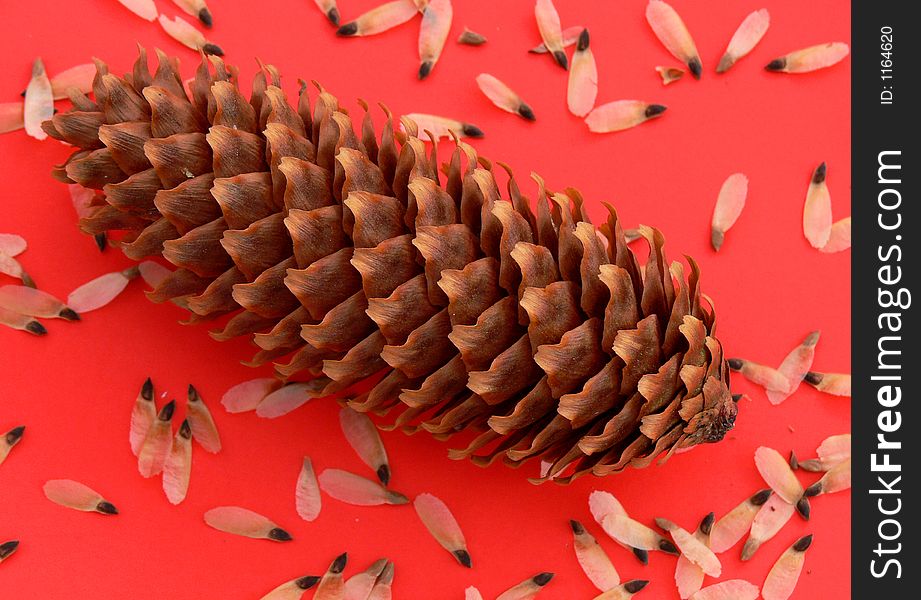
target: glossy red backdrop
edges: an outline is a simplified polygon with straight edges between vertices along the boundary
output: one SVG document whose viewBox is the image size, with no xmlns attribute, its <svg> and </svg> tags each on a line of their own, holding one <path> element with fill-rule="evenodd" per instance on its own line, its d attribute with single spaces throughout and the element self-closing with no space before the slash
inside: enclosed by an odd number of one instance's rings
<svg viewBox="0 0 921 600">
<path fill-rule="evenodd" d="M 566 519 L 579 518 L 600 540 L 625 578 L 652 579 L 642 598 L 677 598 L 673 582 L 674 558 L 656 554 L 645 568 L 593 525 L 585 502 L 591 489 L 611 490 L 642 521 L 665 515 L 691 530 L 706 511 L 719 515 L 762 486 L 751 456 L 760 444 L 807 458 L 827 435 L 850 431 L 849 401 L 803 388 L 781 406 L 771 408 L 760 389 L 735 376 L 733 391 L 746 392 L 735 430 L 722 442 L 676 457 L 664 466 L 601 479 L 586 477 L 567 487 L 530 485 L 526 473 L 496 465 L 485 470 L 446 458 L 447 446 L 424 435 L 384 434 L 394 471 L 393 486 L 410 495 L 429 490 L 448 502 L 466 532 L 475 569 L 463 569 L 428 536 L 410 507 L 356 508 L 327 499 L 316 523 L 301 522 L 294 510 L 294 486 L 302 455 L 310 454 L 317 468 L 365 469 L 339 433 L 335 402 L 315 402 L 277 421 L 224 413 L 218 400 L 229 386 L 264 373 L 238 364 L 253 352 L 246 342 L 218 343 L 206 336 L 206 327 L 179 325 L 180 309 L 148 303 L 135 281 L 124 296 L 78 323 L 50 322 L 44 339 L 0 328 L 0 430 L 25 423 L 26 437 L 0 468 L 0 540 L 20 538 L 20 551 L 0 567 L 0 593 L 15 598 L 257 598 L 285 579 L 322 571 L 338 552 L 350 551 L 350 573 L 385 555 L 396 562 L 396 599 L 459 599 L 472 583 L 489 597 L 543 569 L 558 573 L 540 597 L 550 599 L 593 598 L 593 589 L 575 562 Z M 849 252 L 826 256 L 808 246 L 801 232 L 801 208 L 812 168 L 826 160 L 836 219 L 849 215 L 849 60 L 828 70 L 801 76 L 769 74 L 761 68 L 774 57 L 818 42 L 849 41 L 849 5 L 841 0 L 722 2 L 673 1 L 693 33 L 704 64 L 704 77 L 663 87 L 653 67 L 674 64 L 644 21 L 645 0 L 588 3 L 556 0 L 564 24 L 589 26 L 600 73 L 599 102 L 636 97 L 670 106 L 663 118 L 620 134 L 594 135 L 565 109 L 566 76 L 549 58 L 524 52 L 539 41 L 530 0 L 494 2 L 455 0 L 454 26 L 444 54 L 429 81 L 417 82 L 416 21 L 372 39 L 338 39 L 310 0 L 210 0 L 215 26 L 210 36 L 250 81 L 258 57 L 279 67 L 291 92 L 297 77 L 316 79 L 357 111 L 356 97 L 386 101 L 394 113 L 431 112 L 456 116 L 481 126 L 487 137 L 474 143 L 483 156 L 509 162 L 532 197 L 529 171 L 540 172 L 552 187 L 577 186 L 597 217 L 605 200 L 615 204 L 626 222 L 656 225 L 664 232 L 671 259 L 690 253 L 702 264 L 704 290 L 717 304 L 720 337 L 729 353 L 776 365 L 811 329 L 822 330 L 815 367 L 822 371 L 849 372 Z M 119 73 L 130 69 L 137 42 L 178 54 L 189 77 L 198 57 L 111 0 L 33 0 L 0 7 L 0 102 L 18 99 L 34 57 L 42 55 L 51 74 L 99 55 Z M 116 249 L 100 254 L 91 239 L 78 232 L 66 188 L 49 178 L 50 166 L 63 160 L 68 150 L 54 141 L 38 142 L 20 132 L 0 137 L 0 231 L 23 234 L 31 246 L 20 258 L 41 287 L 64 298 L 76 285 L 129 263 Z M 182 399 L 186 385 L 194 382 L 213 411 L 226 448 L 217 456 L 196 449 L 189 499 L 177 508 L 166 503 L 158 480 L 141 479 L 127 444 L 128 415 L 139 385 L 149 374 L 160 392 Z M 724 578 L 742 577 L 760 585 L 774 559 L 800 535 L 816 535 L 795 598 L 849 598 L 849 492 L 815 499 L 810 523 L 795 518 L 748 563 L 738 562 L 738 547 L 723 555 Z M 269 515 L 296 537 L 289 545 L 227 536 L 204 525 L 202 512 L 221 504 L 239 504 Z M 739 170 L 750 177 L 748 206 L 718 256 L 709 246 L 709 220 L 717 192 L 726 176 Z M 40 487 L 50 478 L 77 478 L 108 496 L 122 512 L 114 519 L 68 511 L 46 501 Z M 724 76 L 713 70 L 734 29 L 748 12 L 766 6 L 773 25 L 759 46 Z M 485 70 L 508 82 L 533 106 L 539 120 L 531 124 L 494 108 L 475 88 L 474 77 Z M 453 42 L 466 25 L 490 40 L 478 49 Z M 378 0 L 340 0 L 345 20 L 374 5 Z M 172 2 L 157 0 L 163 14 L 180 14 Z"/>
</svg>

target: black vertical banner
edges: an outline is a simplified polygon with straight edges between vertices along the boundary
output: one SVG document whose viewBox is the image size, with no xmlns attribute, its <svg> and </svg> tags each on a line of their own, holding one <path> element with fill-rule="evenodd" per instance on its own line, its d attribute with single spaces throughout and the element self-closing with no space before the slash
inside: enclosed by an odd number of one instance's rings
<svg viewBox="0 0 921 600">
<path fill-rule="evenodd" d="M 921 220 L 918 215 L 921 136 L 921 95 L 914 71 L 921 54 L 921 40 L 914 17 L 915 3 L 893 1 L 854 1 L 852 8 L 852 77 L 853 355 L 853 424 L 852 561 L 854 598 L 917 598 L 921 585 L 918 538 L 921 437 L 919 334 L 913 302 L 921 269 Z"/>
</svg>

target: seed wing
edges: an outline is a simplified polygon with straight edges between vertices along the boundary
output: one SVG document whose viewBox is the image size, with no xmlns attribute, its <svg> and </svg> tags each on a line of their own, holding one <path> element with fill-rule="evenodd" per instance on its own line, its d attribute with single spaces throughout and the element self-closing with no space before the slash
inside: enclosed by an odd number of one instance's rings
<svg viewBox="0 0 921 600">
<path fill-rule="evenodd" d="M 471 568 L 471 560 L 462 530 L 448 507 L 442 500 L 431 494 L 425 493 L 418 495 L 413 502 L 417 515 L 431 534 L 441 546 L 451 553 L 461 565 Z"/>
<path fill-rule="evenodd" d="M 295 497 L 296 509 L 300 517 L 307 521 L 312 521 L 316 519 L 320 512 L 322 504 L 319 487 L 312 463 L 311 458 L 305 457 L 303 461 L 301 470 L 298 478 Z"/>
</svg>

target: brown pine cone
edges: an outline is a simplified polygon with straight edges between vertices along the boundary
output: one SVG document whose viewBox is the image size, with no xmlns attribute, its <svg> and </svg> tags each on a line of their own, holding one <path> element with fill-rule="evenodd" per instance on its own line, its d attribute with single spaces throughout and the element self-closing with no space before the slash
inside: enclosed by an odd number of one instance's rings
<svg viewBox="0 0 921 600">
<path fill-rule="evenodd" d="M 434 144 L 430 153 L 411 120 L 396 132 L 390 113 L 379 140 L 366 110 L 359 135 L 335 98 L 320 87 L 312 112 L 303 81 L 296 109 L 289 105 L 273 66 L 258 73 L 248 102 L 237 88 L 237 71 L 213 56 L 203 60 L 187 94 L 178 73 L 178 62 L 160 53 L 157 71 L 151 76 L 144 50 L 130 75 L 117 77 L 100 61 L 91 98 L 74 95 L 74 109 L 45 123 L 46 132 L 79 148 L 55 176 L 100 191 L 97 210 L 79 224 L 89 235 L 122 230 L 121 247 L 132 260 L 161 255 L 178 268 L 149 295 L 154 302 L 172 301 L 190 310 L 194 322 L 234 313 L 215 339 L 252 335 L 260 349 L 252 364 L 274 361 L 279 378 L 314 378 L 317 397 L 341 392 L 356 410 L 397 414 L 387 427 L 413 432 L 421 428 L 442 439 L 469 428 L 481 432 L 465 449 L 449 453 L 485 466 L 498 457 L 514 467 L 535 456 L 545 462 L 540 479 L 567 482 L 587 472 L 601 475 L 650 464 L 657 457 L 701 443 L 719 441 L 733 425 L 737 409 L 728 388 L 729 373 L 720 344 L 713 336 L 714 313 L 701 307 L 698 266 L 689 258 L 690 274 L 664 257 L 662 235 L 651 227 L 639 229 L 651 249 L 644 268 L 627 246 L 615 209 L 598 229 L 590 224 L 581 195 L 574 189 L 551 193 L 539 176 L 536 216 L 508 168 L 508 200 L 502 199 L 489 161 L 458 140 L 448 163 L 439 167 Z M 348 394 L 361 382 L 371 379 L 370 392 Z"/>
</svg>

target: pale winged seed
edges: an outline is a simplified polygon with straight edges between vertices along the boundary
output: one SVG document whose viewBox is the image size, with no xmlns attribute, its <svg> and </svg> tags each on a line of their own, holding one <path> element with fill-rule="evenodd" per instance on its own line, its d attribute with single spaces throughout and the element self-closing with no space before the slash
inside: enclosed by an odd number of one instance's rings
<svg viewBox="0 0 921 600">
<path fill-rule="evenodd" d="M 646 9 L 646 19 L 655 34 L 666 49 L 676 58 L 686 65 L 695 79 L 700 79 L 702 68 L 701 62 L 695 45 L 685 24 L 673 7 L 661 0 L 650 0 Z"/>
<path fill-rule="evenodd" d="M 276 418 L 284 415 L 298 408 L 310 400 L 316 397 L 317 392 L 326 386 L 321 377 L 307 382 L 290 383 L 266 395 L 255 408 L 257 415 L 263 418 Z"/>
<path fill-rule="evenodd" d="M 452 133 L 459 138 L 471 137 L 477 138 L 483 137 L 483 132 L 477 126 L 454 119 L 423 113 L 409 113 L 403 116 L 415 123 L 420 131 L 429 131 L 437 139 L 444 137 L 451 137 Z"/>
<path fill-rule="evenodd" d="M 341 428 L 348 442 L 365 464 L 369 466 L 377 475 L 379 480 L 386 486 L 389 482 L 391 473 L 387 454 L 377 428 L 366 413 L 361 413 L 349 407 L 345 407 L 340 410 L 339 419 Z"/>
<path fill-rule="evenodd" d="M 791 518 L 796 509 L 792 504 L 788 503 L 774 493 L 761 507 L 753 520 L 749 536 L 741 551 L 741 560 L 746 561 L 750 559 L 762 544 L 775 536 Z"/>
<path fill-rule="evenodd" d="M 96 278 L 80 286 L 68 295 L 67 303 L 71 308 L 79 313 L 85 313 L 105 306 L 117 297 L 127 286 L 131 279 L 135 278 L 138 274 L 137 268 L 132 268 L 124 271 L 109 273 Z"/>
<path fill-rule="evenodd" d="M 210 411 L 195 388 L 190 383 L 187 394 L 187 417 L 193 438 L 208 452 L 215 453 L 221 451 L 221 442 L 219 434 Z"/>
<path fill-rule="evenodd" d="M 264 539 L 281 542 L 293 539 L 288 532 L 280 528 L 273 522 L 264 516 L 248 509 L 234 506 L 223 506 L 211 509 L 204 514 L 204 520 L 210 526 L 220 531 L 251 538 Z"/>
<path fill-rule="evenodd" d="M 748 179 L 743 173 L 736 173 L 729 176 L 724 182 L 721 187 L 714 210 L 711 225 L 711 242 L 715 250 L 719 251 L 723 243 L 725 234 L 734 224 L 740 215 L 745 205 L 748 189 Z"/>
<path fill-rule="evenodd" d="M 409 21 L 417 15 L 419 11 L 413 0 L 393 0 L 393 1 L 382 4 L 359 16 L 358 18 L 339 27 L 336 35 L 347 37 L 376 35 Z"/>
<path fill-rule="evenodd" d="M 344 582 L 342 600 L 367 600 L 371 594 L 376 583 L 388 563 L 388 559 L 379 559 L 374 562 L 364 571 L 352 576 Z"/>
<path fill-rule="evenodd" d="M 283 385 L 277 378 L 258 378 L 243 382 L 232 387 L 223 396 L 221 402 L 227 412 L 232 413 L 245 412 L 255 410 L 265 397 Z"/>
<path fill-rule="evenodd" d="M 335 469 L 326 469 L 319 475 L 318 480 L 321 489 L 332 497 L 345 503 L 360 506 L 373 506 L 387 504 L 405 504 L 409 502 L 408 498 L 403 494 L 388 489 L 376 482 L 343 470 Z"/>
<path fill-rule="evenodd" d="M 578 561 L 584 573 L 596 588 L 603 592 L 620 584 L 620 576 L 606 553 L 594 537 L 577 521 L 571 519 L 570 524 L 573 535 L 573 547 Z"/>
<path fill-rule="evenodd" d="M 163 468 L 162 484 L 165 495 L 171 504 L 176 505 L 182 502 L 187 494 L 190 480 L 192 453 L 191 440 L 192 432 L 187 419 L 181 425 L 173 439 L 170 450 L 165 460 Z"/>
<path fill-rule="evenodd" d="M 296 509 L 299 516 L 308 522 L 316 519 L 319 515 L 322 504 L 319 487 L 310 457 L 304 457 L 298 478 L 295 497 Z"/>
<path fill-rule="evenodd" d="M 97 512 L 104 515 L 117 515 L 117 509 L 100 494 L 86 485 L 76 481 L 64 479 L 47 481 L 43 486 L 43 490 L 47 498 L 53 502 L 65 507 L 84 512 Z"/>
<path fill-rule="evenodd" d="M 594 107 L 596 101 L 598 88 L 598 70 L 590 44 L 589 32 L 586 28 L 580 35 L 576 50 L 573 56 L 569 76 L 567 92 L 567 104 L 571 113 L 579 117 L 585 117 Z"/>
<path fill-rule="evenodd" d="M 54 114 L 53 94 L 51 83 L 47 76 L 43 61 L 39 58 L 34 61 L 32 72 L 32 77 L 26 89 L 25 98 L 23 106 L 23 122 L 27 134 L 35 139 L 43 140 L 49 136 L 42 127 L 42 123 L 52 118 Z"/>
<path fill-rule="evenodd" d="M 424 493 L 418 495 L 413 503 L 417 515 L 431 534 L 442 547 L 449 552 L 463 567 L 472 568 L 471 557 L 467 549 L 465 538 L 456 519 L 447 506 L 442 500 L 431 494 Z"/>
<path fill-rule="evenodd" d="M 796 541 L 791 547 L 787 549 L 775 563 L 768 574 L 762 587 L 761 593 L 763 600 L 786 600 L 791 597 L 798 581 L 805 561 L 805 554 L 812 542 L 813 535 L 807 535 Z"/>
<path fill-rule="evenodd" d="M 545 46 L 558 65 L 564 69 L 568 69 L 568 59 L 563 49 L 562 36 L 562 32 L 559 15 L 554 5 L 552 0 L 536 0 L 534 12 L 536 21 Z"/>
<path fill-rule="evenodd" d="M 847 44 L 842 42 L 831 42 L 817 45 L 795 51 L 773 60 L 764 68 L 768 71 L 790 73 L 806 73 L 832 66 L 843 60 L 849 53 L 849 48 Z"/>
<path fill-rule="evenodd" d="M 770 24 L 770 16 L 767 9 L 760 9 L 749 14 L 743 21 L 733 35 L 717 67 L 717 73 L 723 73 L 733 66 L 738 60 L 748 54 L 764 36 Z"/>
<path fill-rule="evenodd" d="M 660 116 L 666 111 L 667 107 L 656 104 L 651 104 L 637 100 L 620 100 L 607 103 L 597 107 L 589 113 L 585 119 L 590 131 L 597 133 L 604 133 L 620 131 L 634 127 L 646 121 Z"/>
<path fill-rule="evenodd" d="M 833 224 L 831 200 L 827 185 L 827 167 L 823 161 L 815 170 L 809 185 L 803 211 L 803 229 L 805 237 L 813 247 L 820 249 L 826 245 L 829 241 Z"/>
<path fill-rule="evenodd" d="M 428 77 L 440 57 L 449 33 L 453 17 L 453 8 L 451 0 L 429 0 L 422 14 L 422 21 L 420 27 L 418 45 L 420 64 L 418 75 L 419 79 L 424 79 Z"/>
<path fill-rule="evenodd" d="M 151 426 L 157 418 L 157 411 L 154 399 L 154 388 L 151 380 L 148 376 L 141 388 L 133 406 L 130 420 L 129 439 L 132 453 L 137 456 Z"/>
</svg>

